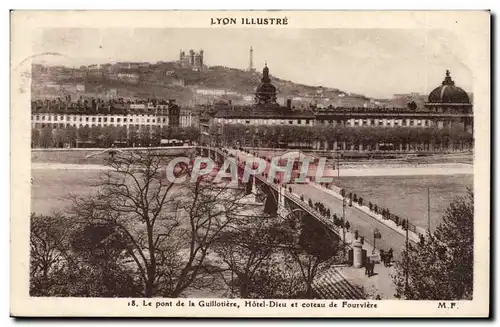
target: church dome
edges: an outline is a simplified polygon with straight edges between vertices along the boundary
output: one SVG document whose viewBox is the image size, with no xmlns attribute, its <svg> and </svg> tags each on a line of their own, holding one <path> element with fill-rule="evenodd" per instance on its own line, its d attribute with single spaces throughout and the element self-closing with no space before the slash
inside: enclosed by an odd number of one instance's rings
<svg viewBox="0 0 500 327">
<path fill-rule="evenodd" d="M 257 99 L 259 103 L 268 103 L 268 104 L 276 102 L 276 88 L 271 82 L 269 75 L 269 69 L 266 64 L 263 70 L 263 76 L 261 80 L 261 84 L 257 88 L 255 94 Z"/>
<path fill-rule="evenodd" d="M 462 88 L 455 86 L 455 82 L 451 78 L 450 73 L 447 69 L 445 79 L 440 86 L 436 88 L 430 93 L 428 98 L 428 102 L 433 103 L 456 103 L 469 104 L 470 100 L 468 94 Z"/>
</svg>

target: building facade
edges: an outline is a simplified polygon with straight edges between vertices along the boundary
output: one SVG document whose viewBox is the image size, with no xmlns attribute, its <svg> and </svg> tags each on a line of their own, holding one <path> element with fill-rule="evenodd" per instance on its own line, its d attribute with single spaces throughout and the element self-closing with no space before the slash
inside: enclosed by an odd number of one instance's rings
<svg viewBox="0 0 500 327">
<path fill-rule="evenodd" d="M 88 127 L 103 127 L 110 126 L 119 127 L 152 128 L 157 126 L 162 127 L 190 127 L 192 123 L 192 115 L 191 110 L 185 109 L 181 109 L 172 99 L 168 102 L 156 103 L 152 102 L 122 103 L 105 102 L 101 100 L 94 100 L 90 102 L 72 102 L 67 98 L 68 101 L 33 101 L 31 115 L 32 128 L 38 129 L 42 129 L 46 127 L 57 128 L 62 128 L 73 127 L 77 128 Z"/>
<path fill-rule="evenodd" d="M 311 148 L 326 150 L 358 151 L 388 149 L 397 150 L 434 149 L 438 146 L 432 143 L 439 143 L 438 147 L 471 148 L 473 136 L 473 114 L 472 105 L 467 93 L 455 85 L 448 70 L 443 82 L 429 94 L 428 100 L 423 107 L 413 102 L 408 103 L 407 107 L 396 108 L 392 107 L 336 107 L 320 108 L 314 106 L 305 110 L 296 110 L 292 105 L 292 100 L 286 100 L 286 106 L 277 105 L 276 89 L 269 78 L 269 71 L 267 64 L 263 71 L 262 80 L 255 93 L 255 104 L 250 106 L 234 106 L 230 103 L 223 105 L 215 105 L 212 123 L 204 122 L 205 130 L 220 135 L 224 133 L 224 127 L 232 125 L 247 126 L 247 130 L 260 134 L 260 138 L 267 135 L 258 132 L 270 126 L 294 126 L 313 127 L 315 132 L 325 134 L 312 136 L 316 140 L 308 143 Z M 248 138 L 242 130 L 233 137 Z M 459 139 L 460 146 L 456 146 L 452 137 Z M 454 136 L 449 136 L 447 131 L 440 133 L 439 130 L 450 130 Z M 302 133 L 298 129 L 290 133 Z M 273 137 L 283 137 L 276 133 Z"/>
</svg>

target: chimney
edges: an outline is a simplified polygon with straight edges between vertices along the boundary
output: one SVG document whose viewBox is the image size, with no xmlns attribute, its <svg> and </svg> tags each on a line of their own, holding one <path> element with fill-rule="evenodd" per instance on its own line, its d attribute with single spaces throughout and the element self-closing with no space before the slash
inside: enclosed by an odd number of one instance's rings
<svg viewBox="0 0 500 327">
<path fill-rule="evenodd" d="M 292 100 L 291 99 L 287 99 L 286 104 L 287 108 L 290 109 L 291 109 L 291 104 Z"/>
</svg>

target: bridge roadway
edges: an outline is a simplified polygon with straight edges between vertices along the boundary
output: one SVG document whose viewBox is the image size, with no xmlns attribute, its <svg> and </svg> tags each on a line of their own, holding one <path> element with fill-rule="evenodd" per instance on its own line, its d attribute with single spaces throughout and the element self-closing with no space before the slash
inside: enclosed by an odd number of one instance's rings
<svg viewBox="0 0 500 327">
<path fill-rule="evenodd" d="M 358 209 L 346 205 L 345 210 L 345 220 L 349 222 L 351 226 L 350 231 L 358 230 L 360 236 L 364 236 L 367 242 L 373 245 L 373 234 L 375 229 L 379 230 L 382 238 L 375 240 L 375 248 L 387 250 L 392 247 L 394 254 L 394 259 L 398 260 L 405 247 L 406 241 L 405 235 L 384 224 Z M 330 209 L 331 213 L 336 213 L 338 217 L 342 217 L 343 208 L 342 200 L 332 196 L 320 187 L 309 184 L 294 184 L 286 186 L 292 186 L 292 194 L 286 189 L 284 193 L 287 200 L 291 201 L 316 219 L 322 222 L 338 235 L 342 238 L 342 233 L 340 229 L 333 225 L 332 221 L 328 220 L 314 209 L 310 208 L 308 204 L 300 200 L 300 195 L 303 195 L 306 201 L 310 198 L 313 202 L 320 202 Z M 260 175 L 255 175 L 257 179 L 277 191 L 279 186 L 273 183 L 269 183 L 266 178 Z M 243 161 L 250 157 L 246 153 L 238 152 L 238 157 Z M 211 151 L 215 151 L 224 157 L 228 157 L 222 151 L 212 148 Z"/>
<path fill-rule="evenodd" d="M 272 188 L 277 194 L 280 188 L 286 199 L 292 202 L 301 209 L 306 212 L 314 218 L 324 224 L 328 228 L 342 239 L 342 234 L 338 227 L 334 225 L 332 221 L 329 220 L 300 199 L 299 197 L 294 194 L 289 192 L 286 188 L 279 186 L 273 183 L 269 183 L 265 177 L 259 174 L 254 174 L 256 179 Z M 214 148 L 204 147 L 199 147 L 201 148 L 216 152 L 223 157 L 228 159 L 232 159 L 224 153 L 218 149 Z M 243 169 L 249 168 L 239 162 L 236 164 Z"/>
</svg>

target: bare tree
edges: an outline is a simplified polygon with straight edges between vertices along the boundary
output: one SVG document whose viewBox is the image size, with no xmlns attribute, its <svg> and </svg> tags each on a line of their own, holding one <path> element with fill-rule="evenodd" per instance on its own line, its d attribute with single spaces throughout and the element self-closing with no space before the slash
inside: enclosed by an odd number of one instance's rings
<svg viewBox="0 0 500 327">
<path fill-rule="evenodd" d="M 72 213 L 75 218 L 91 223 L 104 222 L 115 227 L 127 242 L 126 253 L 144 286 L 144 296 L 149 297 L 157 296 L 178 297 L 188 288 L 197 284 L 204 273 L 211 273 L 207 261 L 209 251 L 217 236 L 227 225 L 230 220 L 231 213 L 238 209 L 239 191 L 234 191 L 224 186 L 217 186 L 203 178 L 195 178 L 194 182 L 174 183 L 165 179 L 165 170 L 169 159 L 152 150 L 119 153 L 109 159 L 110 169 L 99 184 L 99 193 L 89 198 L 75 198 Z M 187 166 L 180 172 L 190 179 L 192 172 Z"/>
<path fill-rule="evenodd" d="M 299 267 L 300 275 L 304 285 L 304 292 L 303 296 L 306 298 L 314 298 L 313 281 L 322 268 L 322 265 L 330 259 L 335 259 L 339 252 L 338 241 L 326 227 L 309 216 L 295 215 L 283 223 L 282 231 L 284 247 L 283 248 Z"/>
<path fill-rule="evenodd" d="M 266 268 L 277 248 L 279 236 L 275 217 L 250 215 L 246 217 L 242 215 L 232 222 L 225 232 L 220 234 L 214 251 L 220 256 L 221 265 L 228 268 L 221 273 L 225 281 L 232 289 L 237 284 L 239 292 L 239 297 L 244 298 L 252 297 L 257 292 L 255 283 L 259 275 L 263 274 L 262 270 Z M 226 271 L 230 272 L 231 276 L 226 276 Z"/>
<path fill-rule="evenodd" d="M 70 226 L 63 216 L 47 216 L 31 214 L 30 221 L 30 293 L 33 295 L 43 295 L 50 286 L 55 282 L 53 278 L 55 272 L 63 268 L 68 261 Z"/>
</svg>

